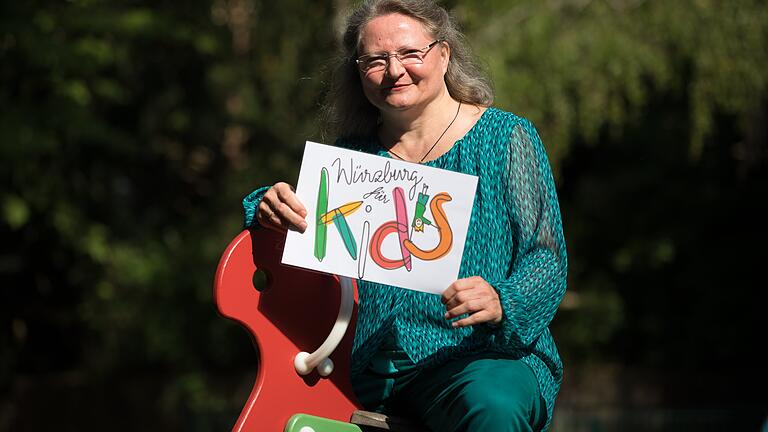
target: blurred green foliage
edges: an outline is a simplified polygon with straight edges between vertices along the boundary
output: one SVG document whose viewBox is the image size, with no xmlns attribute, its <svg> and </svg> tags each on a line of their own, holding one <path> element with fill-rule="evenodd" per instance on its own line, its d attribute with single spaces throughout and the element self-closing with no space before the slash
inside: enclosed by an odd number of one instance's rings
<svg viewBox="0 0 768 432">
<path fill-rule="evenodd" d="M 494 75 L 500 105 L 516 107 L 538 121 L 550 138 L 550 156 L 557 161 L 567 156 L 574 134 L 594 143 L 601 132 L 607 129 L 615 139 L 626 125 L 639 123 L 653 94 L 669 92 L 685 95 L 690 117 L 689 144 L 692 157 L 701 157 L 705 140 L 713 131 L 712 116 L 720 111 L 743 117 L 756 110 L 764 101 L 768 78 L 764 72 L 768 62 L 768 51 L 765 44 L 768 31 L 768 10 L 762 1 L 733 1 L 726 6 L 714 0 L 664 1 L 623 0 L 606 1 L 571 0 L 533 1 L 483 0 L 457 4 L 456 13 L 465 24 L 479 55 L 486 60 Z"/>
<path fill-rule="evenodd" d="M 0 283 L 0 396 L 0 429 L 31 430 L 50 427 L 44 417 L 29 417 L 27 377 L 75 373 L 74 389 L 111 390 L 120 395 L 104 399 L 105 413 L 142 413 L 153 429 L 208 430 L 230 426 L 245 396 L 256 358 L 243 331 L 214 314 L 210 288 L 219 254 L 241 227 L 240 199 L 254 187 L 280 180 L 295 181 L 303 140 L 316 137 L 316 121 L 340 11 L 348 2 L 224 0 L 178 2 L 73 0 L 6 2 L 0 7 Z M 768 65 L 768 9 L 761 1 L 662 0 L 480 0 L 471 2 L 448 1 L 496 83 L 497 105 L 532 119 L 537 124 L 557 174 L 570 257 L 570 290 L 553 328 L 567 362 L 612 361 L 657 367 L 716 366 L 737 357 L 750 366 L 759 304 L 751 301 L 762 262 L 745 244 L 765 246 L 766 235 L 758 209 L 766 188 L 766 85 Z M 135 418 L 122 425 L 126 431 L 145 427 Z"/>
</svg>

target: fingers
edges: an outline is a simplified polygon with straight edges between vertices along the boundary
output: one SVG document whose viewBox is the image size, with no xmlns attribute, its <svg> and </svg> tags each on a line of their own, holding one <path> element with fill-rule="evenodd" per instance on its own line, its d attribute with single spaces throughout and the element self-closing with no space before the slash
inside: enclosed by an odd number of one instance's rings
<svg viewBox="0 0 768 432">
<path fill-rule="evenodd" d="M 479 296 L 478 289 L 482 290 L 484 285 L 493 290 L 483 278 L 476 276 L 457 280 L 444 291 L 441 299 L 442 303 L 446 305 L 446 309 L 449 310 L 458 304 L 470 300 Z"/>
<path fill-rule="evenodd" d="M 463 327 L 488 322 L 496 324 L 501 321 L 503 314 L 498 294 L 493 287 L 480 277 L 472 277 L 455 281 L 443 294 L 442 301 L 445 305 L 447 311 L 444 317 L 449 320 L 469 313 L 469 316 L 451 323 L 454 328 Z"/>
<path fill-rule="evenodd" d="M 492 299 L 487 297 L 477 297 L 458 304 L 454 307 L 448 309 L 444 316 L 447 320 L 453 318 L 463 315 L 480 311 L 486 308 L 488 303 L 492 301 Z"/>
<path fill-rule="evenodd" d="M 492 318 L 492 314 L 487 311 L 482 311 L 475 313 L 466 318 L 459 320 L 455 321 L 451 323 L 452 327 L 457 328 L 470 326 L 487 322 L 497 323 L 501 320 L 496 321 Z"/>
<path fill-rule="evenodd" d="M 260 224 L 264 227 L 281 232 L 285 232 L 289 227 L 288 222 L 280 218 L 277 214 L 266 202 L 262 201 L 259 206 L 257 214 L 257 218 Z"/>
<path fill-rule="evenodd" d="M 451 323 L 454 328 L 463 327 L 488 322 L 493 324 L 497 324 L 501 321 L 503 314 L 498 298 L 484 297 L 463 303 L 447 312 L 444 317 L 447 319 L 452 319 L 467 314 L 469 316 Z"/>
<path fill-rule="evenodd" d="M 264 226 L 280 231 L 284 231 L 292 227 L 301 232 L 305 232 L 307 225 L 305 219 L 307 212 L 305 208 L 298 199 L 295 194 L 292 187 L 286 183 L 277 183 L 266 192 L 258 208 L 257 217 L 260 223 Z"/>
<path fill-rule="evenodd" d="M 302 222 L 307 215 L 307 210 L 299 200 L 294 191 L 293 187 L 285 183 L 278 183 L 282 186 L 278 189 L 276 189 L 277 194 L 281 201 L 289 207 L 296 215 L 300 216 Z"/>
</svg>

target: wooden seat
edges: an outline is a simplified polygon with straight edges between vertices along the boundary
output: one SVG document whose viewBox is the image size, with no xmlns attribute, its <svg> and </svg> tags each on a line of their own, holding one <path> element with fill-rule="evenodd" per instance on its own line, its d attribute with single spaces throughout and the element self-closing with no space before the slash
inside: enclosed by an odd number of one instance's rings
<svg viewBox="0 0 768 432">
<path fill-rule="evenodd" d="M 322 377 L 315 371 L 305 376 L 298 375 L 292 359 L 301 351 L 311 352 L 322 344 L 336 320 L 341 296 L 338 279 L 332 276 L 281 265 L 280 260 L 285 237 L 270 230 L 246 230 L 239 234 L 227 247 L 220 260 L 214 282 L 214 300 L 221 315 L 242 324 L 252 336 L 259 355 L 257 375 L 248 399 L 233 428 L 234 432 L 275 432 L 284 431 L 289 420 L 295 414 L 300 413 L 343 422 L 351 421 L 359 425 L 361 430 L 421 431 L 410 422 L 364 411 L 353 393 L 349 373 L 349 364 L 357 305 L 356 291 L 351 324 L 338 347 L 330 357 L 336 367 L 328 377 Z"/>
</svg>

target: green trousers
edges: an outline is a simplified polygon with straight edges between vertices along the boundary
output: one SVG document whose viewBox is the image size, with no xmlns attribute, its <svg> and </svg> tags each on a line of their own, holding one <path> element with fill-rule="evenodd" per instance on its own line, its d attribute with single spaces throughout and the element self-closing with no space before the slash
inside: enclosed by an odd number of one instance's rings
<svg viewBox="0 0 768 432">
<path fill-rule="evenodd" d="M 540 392 L 536 378 L 529 366 L 519 360 L 488 352 L 455 359 L 435 367 L 421 368 L 415 365 L 395 340 L 389 337 L 364 373 L 352 380 L 359 401 L 368 409 L 395 415 L 403 415 L 417 420 L 434 431 L 446 432 L 473 431 L 539 431 L 547 421 L 546 406 Z"/>
</svg>

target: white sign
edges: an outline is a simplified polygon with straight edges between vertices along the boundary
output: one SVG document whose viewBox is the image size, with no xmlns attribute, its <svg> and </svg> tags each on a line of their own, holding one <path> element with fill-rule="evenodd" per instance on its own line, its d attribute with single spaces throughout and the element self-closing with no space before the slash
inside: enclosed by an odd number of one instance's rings
<svg viewBox="0 0 768 432">
<path fill-rule="evenodd" d="M 302 233 L 292 230 L 288 232 L 282 260 L 286 264 L 440 295 L 456 278 L 457 280 L 478 177 L 307 141 L 305 148 L 296 193 L 308 211 L 306 232 Z"/>
</svg>

